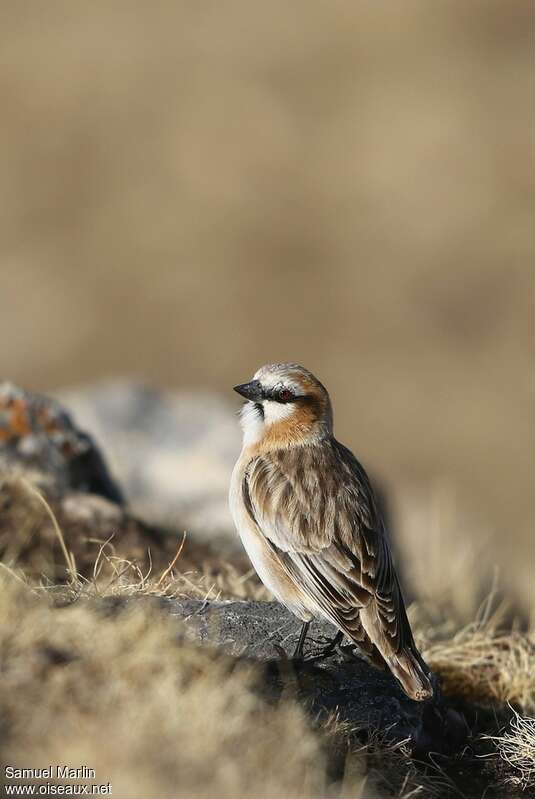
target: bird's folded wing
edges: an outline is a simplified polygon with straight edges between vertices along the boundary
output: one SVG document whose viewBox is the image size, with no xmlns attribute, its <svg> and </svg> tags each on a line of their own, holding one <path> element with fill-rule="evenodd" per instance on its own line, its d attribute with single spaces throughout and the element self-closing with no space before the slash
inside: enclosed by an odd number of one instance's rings
<svg viewBox="0 0 535 799">
<path fill-rule="evenodd" d="M 291 579 L 311 596 L 315 602 L 331 620 L 353 638 L 360 626 L 359 611 L 373 605 L 379 635 L 390 652 L 399 652 L 412 638 L 383 525 L 376 507 L 373 491 L 364 470 L 349 450 L 336 442 L 326 442 L 321 445 L 279 451 L 258 457 L 250 463 L 244 479 L 244 499 L 250 514 L 265 537 L 277 553 Z"/>
</svg>

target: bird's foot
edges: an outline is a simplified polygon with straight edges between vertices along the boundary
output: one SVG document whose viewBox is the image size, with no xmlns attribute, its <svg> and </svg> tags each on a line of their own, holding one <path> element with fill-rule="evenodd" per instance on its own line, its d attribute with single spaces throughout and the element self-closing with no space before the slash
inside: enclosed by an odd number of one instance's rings
<svg viewBox="0 0 535 799">
<path fill-rule="evenodd" d="M 291 663 L 296 666 L 301 666 L 316 663 L 326 659 L 334 654 L 345 636 L 340 630 L 332 639 L 324 638 L 322 640 L 328 642 L 324 647 L 311 653 L 306 656 L 304 654 L 304 646 L 310 622 L 304 622 L 293 656 L 290 658 L 281 645 L 273 644 L 282 662 Z M 314 643 L 318 643 L 318 639 L 312 639 Z"/>
<path fill-rule="evenodd" d="M 334 654 L 343 639 L 343 633 L 340 632 L 331 639 L 327 639 L 327 643 L 323 648 L 313 651 L 306 655 L 303 652 L 302 648 L 298 647 L 292 656 L 290 657 L 283 647 L 278 644 L 273 645 L 281 661 L 297 666 L 310 665 L 319 662 L 328 658 Z"/>
<path fill-rule="evenodd" d="M 322 648 L 313 653 L 307 658 L 307 662 L 318 662 L 326 659 L 333 655 L 339 649 L 344 636 L 343 632 L 339 632 L 331 639 L 323 639 L 327 640 L 327 644 Z"/>
</svg>

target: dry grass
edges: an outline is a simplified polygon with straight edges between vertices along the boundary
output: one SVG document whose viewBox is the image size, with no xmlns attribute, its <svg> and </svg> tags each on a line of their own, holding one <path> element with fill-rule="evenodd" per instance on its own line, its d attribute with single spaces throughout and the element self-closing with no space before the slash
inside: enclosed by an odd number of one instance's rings
<svg viewBox="0 0 535 799">
<path fill-rule="evenodd" d="M 0 695 L 3 765 L 40 767 L 54 762 L 76 767 L 83 763 L 95 769 L 97 782 L 112 782 L 114 795 L 120 799 L 174 799 L 178 796 L 234 798 L 252 794 L 267 799 L 282 795 L 291 799 L 367 799 L 386 794 L 407 799 L 419 796 L 438 796 L 449 783 L 442 773 L 425 774 L 409 760 L 404 745 L 392 746 L 373 734 L 364 746 L 354 742 L 359 732 L 331 718 L 322 721 L 311 719 L 288 688 L 276 702 L 260 686 L 261 676 L 254 666 L 187 643 L 179 623 L 143 602 L 112 610 L 96 603 L 74 602 L 65 607 L 55 607 L 47 590 L 26 586 L 4 574 L 0 576 L 0 667 L 3 689 Z"/>
<path fill-rule="evenodd" d="M 112 782 L 114 796 L 134 799 L 157 795 L 163 799 L 180 795 L 235 797 L 253 792 L 263 798 L 277 795 L 322 797 L 327 795 L 324 747 L 296 701 L 289 698 L 275 708 L 255 692 L 255 669 L 205 649 L 193 647 L 180 637 L 180 626 L 145 604 L 104 616 L 77 599 L 149 594 L 218 598 L 223 586 L 209 585 L 207 575 L 177 571 L 184 544 L 183 538 L 170 564 L 156 576 L 135 562 L 118 556 L 110 542 L 101 543 L 90 577 L 77 575 L 62 530 L 47 500 L 32 487 L 24 486 L 28 497 L 40 503 L 50 520 L 71 580 L 53 592 L 30 581 L 24 572 L 4 565 L 0 578 L 0 669 L 3 679 L 0 713 L 4 723 L 2 762 L 20 767 L 60 763 L 77 767 L 83 762 L 96 769 L 98 782 Z M 225 579 L 240 594 L 247 581 L 230 568 Z M 282 749 L 285 753 L 284 764 L 274 769 Z M 58 597 L 69 606 L 55 608 Z M 326 730 L 325 741 L 335 733 Z"/>
<path fill-rule="evenodd" d="M 97 595 L 143 591 L 171 596 L 198 595 L 203 594 L 215 598 L 229 596 L 260 599 L 267 598 L 267 593 L 252 570 L 245 556 L 237 556 L 232 563 L 190 535 L 170 535 L 145 525 L 130 515 L 98 497 L 73 494 L 66 501 L 50 495 L 42 483 L 31 482 L 17 474 L 0 473 L 0 562 L 16 573 L 22 574 L 33 582 L 48 585 L 69 584 L 72 592 L 91 591 Z"/>
<path fill-rule="evenodd" d="M 501 735 L 489 737 L 494 743 L 501 758 L 511 769 L 513 773 L 508 776 L 508 782 L 519 786 L 523 789 L 535 788 L 535 717 L 523 717 L 515 712 L 509 729 Z"/>
<path fill-rule="evenodd" d="M 433 669 L 441 676 L 444 692 L 474 702 L 512 704 L 529 713 L 535 709 L 535 648 L 533 634 L 505 628 L 500 622 L 500 612 L 494 616 L 466 625 L 451 637 L 426 642 L 426 631 L 418 630 L 417 635 L 424 656 Z"/>
<path fill-rule="evenodd" d="M 262 798 L 281 794 L 291 797 L 373 797 L 386 794 L 406 799 L 447 795 L 456 789 L 446 771 L 428 764 L 425 770 L 409 761 L 404 745 L 393 747 L 371 734 L 362 746 L 356 744 L 360 731 L 341 726 L 335 719 L 313 724 L 291 693 L 275 706 L 257 691 L 258 675 L 252 666 L 191 645 L 181 634 L 179 625 L 146 603 L 134 603 L 114 612 L 97 601 L 106 597 L 150 595 L 210 599 L 226 597 L 261 598 L 266 596 L 253 574 L 228 563 L 214 569 L 182 569 L 185 541 L 183 537 L 163 569 L 119 555 L 111 541 L 101 541 L 91 571 L 77 575 L 66 534 L 45 497 L 25 488 L 29 508 L 42 507 L 53 534 L 43 544 L 54 548 L 53 560 L 61 556 L 69 579 L 60 587 L 37 579 L 19 566 L 2 564 L 0 575 L 0 665 L 4 690 L 0 696 L 0 718 L 4 719 L 3 762 L 27 767 L 27 753 L 31 752 L 31 766 L 57 761 L 75 766 L 83 762 L 96 769 L 98 780 L 113 782 L 115 796 L 133 799 L 149 796 L 174 797 L 178 786 L 182 795 L 236 797 L 253 791 Z M 411 608 L 412 619 L 423 654 L 442 679 L 445 694 L 499 708 L 510 702 L 527 715 L 535 708 L 535 649 L 533 636 L 507 627 L 503 611 L 492 611 L 492 596 L 471 623 L 452 633 L 452 620 L 438 622 L 438 610 L 424 616 L 421 608 Z M 510 730 L 498 736 L 489 727 L 487 737 L 507 767 L 502 779 L 523 788 L 532 780 L 533 721 L 516 716 Z M 329 765 L 333 750 L 344 765 L 334 783 Z M 17 530 L 11 529 L 13 551 L 17 550 Z"/>
<path fill-rule="evenodd" d="M 429 762 L 423 769 L 421 764 L 411 760 L 409 741 L 405 741 L 395 744 L 386 741 L 384 736 L 372 730 L 357 730 L 350 727 L 345 730 L 334 730 L 340 735 L 353 736 L 361 732 L 365 734 L 366 742 L 349 750 L 345 766 L 344 778 L 341 785 L 342 796 L 347 795 L 353 797 L 357 788 L 359 797 L 395 796 L 401 799 L 411 799 L 427 797 L 431 799 L 457 793 L 454 784 L 441 767 Z"/>
<path fill-rule="evenodd" d="M 5 763 L 36 766 L 48 763 L 88 764 L 96 769 L 99 781 L 112 781 L 115 796 L 126 799 L 144 799 L 148 796 L 175 797 L 178 784 L 182 795 L 236 797 L 253 792 L 259 796 L 324 796 L 325 774 L 321 747 L 298 704 L 289 700 L 274 708 L 254 694 L 254 671 L 216 654 L 177 643 L 177 625 L 146 607 L 130 609 L 113 616 L 99 614 L 79 604 L 53 610 L 45 595 L 38 598 L 15 582 L 2 579 L 0 598 L 0 647 L 3 690 L 0 699 L 4 733 L 2 754 Z M 284 764 L 280 763 L 280 751 L 284 751 Z"/>
<path fill-rule="evenodd" d="M 434 621 L 442 624 L 446 618 L 453 628 L 462 626 L 476 617 L 485 598 L 492 594 L 494 602 L 500 589 L 505 590 L 505 575 L 498 572 L 489 531 L 463 507 L 451 482 L 443 479 L 430 481 L 425 490 L 406 487 L 393 493 L 394 518 L 393 543 L 401 563 L 404 586 L 410 591 L 409 596 L 425 607 L 428 618 L 434 615 Z"/>
</svg>

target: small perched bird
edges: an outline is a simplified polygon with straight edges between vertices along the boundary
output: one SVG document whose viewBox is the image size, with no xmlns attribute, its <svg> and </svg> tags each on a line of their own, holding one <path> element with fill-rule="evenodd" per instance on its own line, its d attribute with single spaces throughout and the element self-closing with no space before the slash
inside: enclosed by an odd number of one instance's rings
<svg viewBox="0 0 535 799">
<path fill-rule="evenodd" d="M 323 616 L 379 666 L 388 666 L 409 697 L 421 701 L 433 696 L 430 670 L 417 650 L 410 627 L 384 527 L 368 476 L 353 454 L 334 438 L 332 405 L 327 390 L 315 376 L 297 364 L 278 363 L 261 367 L 251 381 L 233 388 L 247 400 L 241 412 L 243 447 L 233 472 L 230 491 L 230 507 L 240 538 L 260 579 L 279 601 L 304 622 L 295 657 L 301 657 L 308 627 L 313 617 Z"/>
</svg>

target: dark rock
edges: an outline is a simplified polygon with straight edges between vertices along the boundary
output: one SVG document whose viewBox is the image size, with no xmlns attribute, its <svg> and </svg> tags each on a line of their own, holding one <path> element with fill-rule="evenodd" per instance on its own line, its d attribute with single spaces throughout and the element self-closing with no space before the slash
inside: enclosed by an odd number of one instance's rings
<svg viewBox="0 0 535 799">
<path fill-rule="evenodd" d="M 88 434 L 76 427 L 67 411 L 56 400 L 25 390 L 10 383 L 5 382 L 0 385 L 0 470 L 10 472 L 17 468 L 35 473 L 43 477 L 49 489 L 59 496 L 68 490 L 84 491 L 104 497 L 120 505 L 123 500 L 121 491 L 109 472 L 102 454 L 96 444 Z"/>
<path fill-rule="evenodd" d="M 410 738 L 412 748 L 420 757 L 430 751 L 450 754 L 459 750 L 466 741 L 468 728 L 460 713 L 447 707 L 443 701 L 420 703 L 408 699 L 390 672 L 378 670 L 357 653 L 348 658 L 347 646 L 330 657 L 318 660 L 313 659 L 337 631 L 329 622 L 317 620 L 311 626 L 305 649 L 305 661 L 298 663 L 280 656 L 281 649 L 292 654 L 298 639 L 301 623 L 278 602 L 250 602 L 240 601 L 208 602 L 160 598 L 153 600 L 168 612 L 185 622 L 186 634 L 189 640 L 216 647 L 230 655 L 264 662 L 266 679 L 272 684 L 286 683 L 290 677 L 314 714 L 336 713 L 340 721 L 348 723 L 355 732 L 366 736 L 375 731 L 394 744 Z"/>
</svg>

